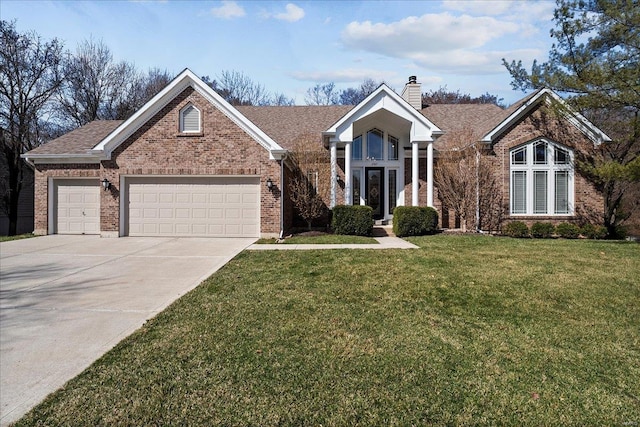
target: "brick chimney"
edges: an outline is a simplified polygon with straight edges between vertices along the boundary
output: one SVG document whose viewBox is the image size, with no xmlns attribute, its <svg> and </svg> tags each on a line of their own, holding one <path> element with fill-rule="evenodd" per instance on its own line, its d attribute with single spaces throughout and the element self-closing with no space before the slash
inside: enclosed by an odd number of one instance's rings
<svg viewBox="0 0 640 427">
<path fill-rule="evenodd" d="M 406 100 L 413 107 L 418 110 L 422 110 L 421 88 L 421 84 L 417 82 L 417 76 L 410 76 L 401 94 L 402 98 Z"/>
</svg>

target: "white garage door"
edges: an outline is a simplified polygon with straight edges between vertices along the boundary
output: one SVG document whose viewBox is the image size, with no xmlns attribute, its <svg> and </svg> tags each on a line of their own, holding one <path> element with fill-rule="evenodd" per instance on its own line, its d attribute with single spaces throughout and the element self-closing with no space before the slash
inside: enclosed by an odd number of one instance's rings
<svg viewBox="0 0 640 427">
<path fill-rule="evenodd" d="M 197 236 L 220 237 L 258 237 L 260 232 L 260 201 L 259 178 L 231 177 L 168 177 L 136 178 L 126 178 L 126 190 L 128 197 L 128 235 L 133 236 Z"/>
<path fill-rule="evenodd" d="M 100 217 L 99 213 L 100 185 L 99 180 L 82 180 L 61 180 L 55 181 L 56 207 L 56 232 L 59 234 L 100 234 Z"/>
</svg>

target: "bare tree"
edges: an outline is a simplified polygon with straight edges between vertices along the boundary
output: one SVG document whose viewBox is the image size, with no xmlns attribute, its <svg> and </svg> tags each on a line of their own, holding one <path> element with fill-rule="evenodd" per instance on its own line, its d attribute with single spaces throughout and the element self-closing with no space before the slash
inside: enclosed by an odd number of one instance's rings
<svg viewBox="0 0 640 427">
<path fill-rule="evenodd" d="M 61 86 L 64 76 L 62 64 L 63 54 L 63 45 L 56 38 L 46 43 L 34 32 L 21 34 L 16 31 L 15 22 L 0 21 L 0 139 L 2 143 L 2 185 L 1 204 L 9 219 L 9 235 L 17 234 L 18 202 L 27 166 L 21 158 L 21 154 L 40 145 L 47 136 L 43 134 L 48 130 L 45 120 L 50 101 Z"/>
<path fill-rule="evenodd" d="M 111 51 L 103 42 L 90 39 L 79 44 L 75 54 L 68 57 L 65 66 L 66 79 L 59 99 L 62 115 L 61 119 L 75 126 L 81 126 L 91 121 L 99 119 L 125 119 L 135 111 L 135 106 L 131 104 L 131 97 L 138 82 L 137 72 L 132 64 L 125 62 L 114 63 Z"/>
<path fill-rule="evenodd" d="M 364 80 L 358 88 L 348 88 L 344 90 L 340 93 L 339 100 L 340 105 L 356 105 L 362 101 L 379 87 L 383 82 L 376 82 L 370 78 Z"/>
<path fill-rule="evenodd" d="M 488 92 L 478 97 L 473 97 L 469 94 L 460 93 L 460 90 L 452 91 L 448 90 L 446 86 L 441 87 L 437 90 L 432 90 L 423 94 L 422 95 L 422 105 L 443 104 L 494 104 L 504 108 L 503 99 L 488 93 Z"/>
<path fill-rule="evenodd" d="M 317 84 L 313 87 L 308 89 L 305 98 L 307 105 L 335 105 L 339 103 L 339 95 L 337 91 L 333 82 L 329 83 L 323 84 Z"/>
<path fill-rule="evenodd" d="M 483 228 L 496 229 L 501 219 L 501 209 L 499 201 L 499 186 L 490 166 L 491 159 L 483 154 L 478 142 L 478 136 L 470 128 L 450 132 L 446 141 L 446 145 L 439 150 L 439 155 L 434 170 L 434 177 L 443 205 L 453 210 L 460 219 L 460 225 L 463 232 L 472 226 L 476 231 Z"/>
<path fill-rule="evenodd" d="M 314 135 L 308 135 L 298 140 L 290 154 L 290 158 L 294 165 L 291 179 L 289 183 L 290 197 L 298 213 L 307 223 L 310 230 L 314 221 L 328 214 L 328 208 L 325 201 L 330 191 L 331 180 L 329 164 L 330 160 L 328 151 L 323 149 L 314 139 Z"/>
</svg>

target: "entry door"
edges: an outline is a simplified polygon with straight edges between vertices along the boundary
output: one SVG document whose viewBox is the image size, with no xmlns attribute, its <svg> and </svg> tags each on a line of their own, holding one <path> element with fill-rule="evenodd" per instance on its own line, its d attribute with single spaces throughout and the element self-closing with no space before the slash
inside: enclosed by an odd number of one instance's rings
<svg viewBox="0 0 640 427">
<path fill-rule="evenodd" d="M 365 193 L 366 205 L 372 207 L 374 219 L 384 219 L 384 187 L 385 189 L 384 180 L 384 168 L 366 168 L 365 179 Z"/>
</svg>

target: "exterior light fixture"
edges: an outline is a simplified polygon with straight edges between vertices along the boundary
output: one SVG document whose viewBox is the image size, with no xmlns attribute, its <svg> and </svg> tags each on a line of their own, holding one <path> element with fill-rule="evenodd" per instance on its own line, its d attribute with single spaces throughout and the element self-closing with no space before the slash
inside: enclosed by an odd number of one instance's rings
<svg viewBox="0 0 640 427">
<path fill-rule="evenodd" d="M 111 185 L 110 181 L 106 178 L 104 178 L 101 182 L 102 185 L 105 191 L 108 191 L 106 190 L 110 189 Z"/>
<path fill-rule="evenodd" d="M 273 188 L 274 184 L 272 180 L 270 179 L 272 178 L 267 178 L 266 183 L 267 188 L 270 190 Z"/>
</svg>

